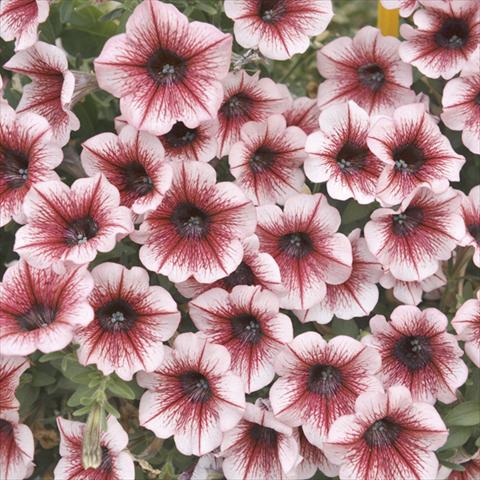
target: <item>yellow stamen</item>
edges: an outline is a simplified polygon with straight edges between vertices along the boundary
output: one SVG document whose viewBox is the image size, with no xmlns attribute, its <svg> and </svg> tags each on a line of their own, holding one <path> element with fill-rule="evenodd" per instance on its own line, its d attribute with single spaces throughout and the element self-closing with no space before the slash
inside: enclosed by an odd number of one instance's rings
<svg viewBox="0 0 480 480">
<path fill-rule="evenodd" d="M 377 25 L 383 35 L 388 35 L 398 37 L 399 33 L 399 9 L 388 10 L 383 7 L 380 0 L 378 0 L 377 19 Z"/>
</svg>

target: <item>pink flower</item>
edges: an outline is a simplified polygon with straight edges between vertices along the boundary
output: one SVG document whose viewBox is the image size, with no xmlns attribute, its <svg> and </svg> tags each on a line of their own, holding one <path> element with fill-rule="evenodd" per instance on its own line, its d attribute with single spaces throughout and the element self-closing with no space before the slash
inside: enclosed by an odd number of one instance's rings
<svg viewBox="0 0 480 480">
<path fill-rule="evenodd" d="M 296 126 L 302 129 L 307 135 L 312 133 L 319 128 L 319 117 L 320 111 L 316 100 L 308 97 L 299 97 L 292 102 L 289 108 L 282 113 L 286 120 L 288 126 Z"/>
<path fill-rule="evenodd" d="M 387 270 L 380 279 L 381 286 L 386 289 L 393 289 L 393 295 L 400 303 L 411 305 L 417 305 L 421 303 L 423 294 L 433 292 L 447 284 L 447 279 L 440 266 L 437 271 L 433 274 L 420 281 L 402 281 L 397 279 Z"/>
<path fill-rule="evenodd" d="M 262 250 L 273 256 L 279 266 L 283 284 L 288 294 L 280 299 L 282 308 L 307 309 L 322 300 L 326 294 L 326 283 L 338 285 L 346 281 L 352 272 L 352 249 L 347 237 L 336 232 L 340 225 L 340 216 L 337 210 L 329 205 L 324 195 L 320 194 L 312 195 L 299 194 L 286 200 L 283 212 L 278 206 L 272 205 L 262 206 L 257 209 L 258 223 L 257 232 Z"/>
<path fill-rule="evenodd" d="M 450 181 L 459 181 L 459 173 L 466 159 L 453 150 L 447 137 L 441 134 L 440 129 L 430 115 L 426 113 L 424 104 L 413 104 L 398 108 L 394 113 L 392 118 L 381 118 L 373 125 L 368 136 L 367 142 L 370 149 L 381 161 L 385 163 L 385 167 L 379 179 L 377 189 L 377 196 L 384 205 L 394 205 L 399 203 L 417 187 L 421 185 L 427 185 L 437 193 L 441 193 L 447 189 Z"/>
<path fill-rule="evenodd" d="M 75 327 L 88 324 L 93 318 L 93 311 L 88 302 L 88 297 L 93 287 L 93 281 L 88 271 L 83 267 L 73 268 L 63 274 L 57 274 L 51 268 L 40 270 L 32 268 L 25 262 L 21 260 L 7 269 L 0 285 L 0 318 L 2 326 L 0 333 L 0 342 L 2 355 L 29 355 L 37 349 L 45 353 L 61 350 L 71 342 Z"/>
<path fill-rule="evenodd" d="M 358 395 L 366 391 L 382 391 L 381 384 L 374 375 L 380 368 L 380 357 L 376 351 L 349 337 L 340 335 L 327 342 L 317 332 L 306 332 L 299 335 L 276 356 L 275 369 L 280 378 L 273 385 L 270 390 L 270 398 L 273 410 L 278 419 L 292 426 L 302 426 L 308 441 L 317 447 L 321 448 L 333 423 L 339 416 L 353 413 L 355 401 Z"/>
<path fill-rule="evenodd" d="M 444 1 L 432 0 L 421 0 L 421 5 L 426 8 L 418 10 L 414 15 L 413 20 L 418 29 L 403 23 L 400 29 L 401 35 L 407 40 L 400 45 L 399 54 L 403 61 L 417 67 L 426 77 L 437 78 L 441 76 L 446 79 L 450 79 L 461 70 L 467 61 L 475 55 L 479 55 L 475 51 L 480 41 L 480 20 L 477 0 L 448 0 Z"/>
<path fill-rule="evenodd" d="M 277 264 L 270 254 L 260 251 L 259 241 L 257 235 L 252 235 L 242 241 L 244 252 L 242 261 L 236 269 L 229 275 L 211 284 L 202 284 L 198 282 L 192 277 L 183 282 L 176 285 L 179 292 L 186 298 L 194 298 L 204 292 L 213 288 L 221 288 L 230 292 L 236 285 L 257 285 L 264 289 L 269 290 L 280 296 L 285 292 L 281 283 L 280 271 Z"/>
<path fill-rule="evenodd" d="M 247 403 L 243 418 L 235 428 L 225 433 L 222 441 L 220 455 L 224 457 L 223 469 L 226 480 L 266 479 L 287 480 L 287 475 L 293 470 L 300 460 L 298 441 L 291 428 L 281 422 L 257 400 L 256 404 Z"/>
<path fill-rule="evenodd" d="M 11 412 L 16 412 L 20 405 L 15 395 L 16 388 L 18 387 L 22 373 L 29 368 L 29 362 L 26 358 L 15 356 L 7 356 L 0 353 L 0 390 L 2 394 L 0 398 L 0 413 Z"/>
<path fill-rule="evenodd" d="M 471 456 L 466 454 L 460 450 L 450 461 L 461 466 L 465 469 L 462 471 L 456 471 L 445 466 L 441 466 L 436 479 L 439 480 L 475 480 L 480 478 L 480 450 L 478 450 Z"/>
<path fill-rule="evenodd" d="M 262 122 L 272 115 L 281 113 L 290 105 L 291 99 L 287 88 L 283 85 L 276 84 L 269 78 L 259 79 L 259 72 L 251 76 L 243 71 L 229 73 L 223 81 L 224 94 L 222 104 L 218 113 L 218 119 L 219 125 L 217 157 L 221 158 L 229 153 L 231 146 L 240 139 L 241 126 L 250 121 Z"/>
<path fill-rule="evenodd" d="M 380 0 L 383 7 L 390 10 L 393 9 L 400 9 L 400 15 L 403 17 L 408 17 L 417 9 L 419 5 L 418 0 Z"/>
<path fill-rule="evenodd" d="M 374 308 L 378 302 L 379 294 L 376 284 L 379 280 L 382 273 L 382 267 L 368 249 L 365 239 L 360 237 L 360 229 L 355 229 L 348 237 L 351 243 L 353 259 L 351 276 L 343 283 L 338 285 L 326 285 L 326 294 L 323 300 L 306 311 L 294 312 L 302 322 L 314 321 L 322 324 L 329 323 L 334 315 L 338 318 L 345 320 L 368 315 Z"/>
<path fill-rule="evenodd" d="M 226 15 L 234 21 L 234 30 L 235 38 L 240 45 L 245 48 L 258 48 L 265 57 L 277 60 L 286 60 L 298 53 L 304 53 L 310 45 L 309 37 L 315 36 L 325 31 L 333 16 L 331 0 L 225 0 L 224 5 Z"/>
<path fill-rule="evenodd" d="M 434 404 L 437 399 L 445 403 L 451 403 L 457 400 L 456 391 L 466 381 L 468 374 L 467 367 L 461 358 L 463 353 L 453 335 L 446 332 L 448 324 L 447 316 L 435 308 L 428 308 L 422 311 L 414 306 L 399 306 L 391 313 L 389 322 L 381 315 L 375 315 L 370 322 L 371 335 L 364 337 L 362 341 L 378 350 L 382 358 L 382 366 L 380 375 L 385 386 L 403 385 L 409 389 L 414 400 Z"/>
<path fill-rule="evenodd" d="M 36 113 L 46 118 L 53 130 L 53 139 L 61 146 L 65 145 L 69 139 L 71 130 L 78 130 L 80 123 L 76 115 L 69 110 L 75 100 L 75 93 L 78 93 L 78 85 L 75 76 L 68 68 L 68 62 L 65 52 L 56 46 L 38 41 L 35 45 L 14 55 L 4 66 L 8 70 L 28 76 L 32 79 L 31 83 L 23 87 L 23 94 L 17 109 L 18 113 L 27 112 Z"/>
<path fill-rule="evenodd" d="M 119 190 L 121 204 L 131 208 L 134 213 L 142 214 L 157 207 L 171 184 L 172 178 L 172 170 L 170 165 L 165 162 L 163 148 L 159 139 L 145 132 L 140 132 L 129 126 L 125 126 L 118 136 L 112 133 L 102 133 L 91 138 L 84 142 L 81 157 L 83 167 L 88 175 L 94 176 L 99 173 L 104 173 L 108 180 Z"/>
<path fill-rule="evenodd" d="M 187 18 L 172 5 L 154 0 L 144 0 L 133 12 L 126 25 L 126 33 L 114 36 L 107 41 L 100 55 L 95 61 L 95 71 L 100 87 L 119 98 L 121 112 L 128 122 L 137 129 L 146 130 L 155 135 L 167 133 L 175 123 L 181 121 L 189 128 L 194 128 L 201 122 L 215 117 L 222 101 L 222 89 L 220 81 L 226 76 L 230 64 L 232 38 L 208 23 L 198 22 L 189 23 Z"/>
<path fill-rule="evenodd" d="M 415 94 L 410 88 L 413 81 L 411 67 L 401 61 L 398 52 L 400 41 L 395 38 L 382 36 L 377 28 L 366 26 L 359 31 L 352 40 L 348 37 L 341 37 L 334 40 L 317 52 L 317 66 L 320 73 L 326 80 L 320 84 L 318 92 L 318 103 L 321 109 L 336 103 L 352 100 L 365 110 L 371 115 L 381 113 L 388 114 L 400 105 L 414 102 Z"/>
<path fill-rule="evenodd" d="M 458 335 L 458 338 L 465 342 L 464 348 L 467 355 L 474 364 L 480 368 L 480 290 L 477 293 L 477 298 L 468 300 L 459 308 L 452 321 L 452 325 L 455 329 Z"/>
<path fill-rule="evenodd" d="M 33 459 L 34 455 L 34 440 L 32 432 L 27 425 L 19 423 L 18 413 L 14 412 L 4 412 L 0 414 L 0 478 L 7 480 L 22 480 L 28 478 L 32 475 L 34 467 Z"/>
<path fill-rule="evenodd" d="M 324 447 L 327 456 L 333 463 L 341 465 L 339 477 L 342 480 L 401 479 L 413 478 L 424 479 L 435 479 L 438 468 L 438 460 L 433 452 L 444 444 L 449 434 L 441 418 L 433 406 L 423 403 L 414 403 L 408 389 L 402 386 L 390 387 L 386 393 L 365 393 L 359 396 L 355 404 L 355 414 L 341 417 L 332 426 L 327 442 Z"/>
<path fill-rule="evenodd" d="M 25 199 L 23 207 L 27 218 L 27 225 L 17 230 L 14 250 L 33 266 L 44 268 L 58 262 L 64 262 L 76 264 L 84 264 L 93 260 L 98 252 L 107 252 L 113 249 L 119 236 L 125 236 L 133 230 L 132 219 L 128 208 L 120 206 L 120 196 L 118 190 L 106 180 L 102 174 L 95 177 L 78 179 L 72 184 L 71 188 L 59 181 L 41 183 L 34 186 Z"/>
<path fill-rule="evenodd" d="M 85 469 L 82 464 L 82 449 L 84 437 L 85 424 L 57 417 L 57 423 L 61 438 L 59 451 L 61 458 L 54 470 L 54 480 L 72 480 L 76 479 L 89 480 L 126 480 L 135 478 L 134 463 L 132 458 L 126 449 L 129 437 L 116 418 L 110 415 L 107 419 L 107 429 L 101 433 L 100 442 L 102 454 L 101 462 L 97 469 L 91 468 Z"/>
<path fill-rule="evenodd" d="M 443 121 L 450 129 L 462 131 L 462 140 L 465 146 L 475 154 L 480 154 L 480 123 L 478 119 L 480 115 L 480 61 L 478 58 L 480 51 L 478 56 L 471 59 L 470 63 L 462 71 L 461 76 L 449 81 L 444 88 L 442 100 L 443 110 L 441 117 Z"/>
<path fill-rule="evenodd" d="M 208 164 L 197 162 L 181 162 L 173 165 L 173 183 L 159 207 L 148 215 L 140 228 L 132 237 L 136 242 L 144 244 L 140 251 L 140 259 L 148 269 L 167 276 L 173 282 L 182 282 L 192 275 L 199 283 L 210 283 L 228 275 L 236 269 L 242 260 L 243 250 L 241 240 L 252 234 L 256 223 L 254 207 L 245 197 L 239 188 L 229 182 L 216 183 L 215 170 Z"/>
<path fill-rule="evenodd" d="M 30 113 L 17 114 L 6 102 L 0 102 L 0 228 L 8 223 L 12 217 L 20 223 L 24 223 L 25 219 L 22 211 L 22 204 L 27 193 L 33 185 L 43 181 L 59 179 L 57 174 L 52 170 L 62 162 L 63 156 L 61 149 L 51 142 L 52 131 L 47 121 L 43 118 L 36 114 Z"/>
<path fill-rule="evenodd" d="M 465 228 L 462 224 L 462 219 L 459 213 L 460 198 L 454 190 L 450 189 L 440 194 L 436 194 L 429 189 L 423 187 L 414 191 L 409 197 L 405 199 L 397 210 L 382 208 L 374 211 L 364 230 L 368 248 L 396 279 L 404 281 L 421 281 L 434 274 L 439 269 L 439 261 L 449 259 L 453 250 L 465 233 Z"/>
<path fill-rule="evenodd" d="M 322 111 L 319 120 L 320 130 L 309 135 L 305 147 L 310 156 L 306 159 L 304 167 L 307 177 L 313 182 L 327 182 L 327 192 L 333 199 L 343 200 L 353 198 L 362 204 L 372 203 L 375 199 L 376 187 L 383 165 L 370 151 L 367 145 L 367 137 L 370 125 L 369 115 L 353 102 L 346 103 L 333 105 Z"/>
<path fill-rule="evenodd" d="M 180 314 L 172 297 L 165 289 L 159 286 L 149 286 L 149 279 L 147 271 L 139 267 L 133 267 L 129 270 L 121 265 L 107 262 L 99 265 L 92 270 L 95 286 L 90 296 L 89 301 L 95 312 L 94 321 L 83 327 L 76 330 L 75 341 L 79 343 L 78 357 L 81 365 L 94 364 L 107 376 L 114 371 L 124 380 L 131 380 L 134 373 L 141 370 L 152 372 L 163 360 L 163 342 L 172 337 L 180 322 Z"/>
<path fill-rule="evenodd" d="M 464 236 L 460 241 L 459 244 L 463 246 L 470 246 L 474 247 L 473 263 L 480 268 L 480 184 L 471 189 L 468 196 L 460 194 L 462 199 L 461 210 L 462 215 L 465 226 L 466 232 Z"/>
<path fill-rule="evenodd" d="M 285 200 L 291 196 L 301 192 L 304 181 L 304 177 L 301 167 L 306 157 L 305 149 L 306 135 L 299 127 L 287 127 L 285 118 L 281 115 L 275 115 L 268 118 L 266 122 L 248 122 L 241 128 L 240 140 L 231 147 L 229 155 L 229 163 L 231 173 L 248 198 L 256 205 L 275 203 L 284 204 Z"/>
<path fill-rule="evenodd" d="M 231 355 L 231 370 L 242 378 L 247 393 L 259 390 L 269 384 L 274 378 L 273 362 L 282 346 L 293 339 L 293 330 L 290 318 L 284 314 L 279 312 L 279 302 L 277 297 L 269 291 L 262 291 L 261 287 L 245 286 L 236 286 L 230 293 L 217 287 L 204 293 L 189 303 L 189 312 L 193 322 L 197 329 L 204 334 L 209 341 L 225 346 Z"/>
<path fill-rule="evenodd" d="M 183 454 L 200 456 L 212 451 L 220 445 L 223 433 L 233 428 L 241 419 L 245 406 L 244 388 L 241 379 L 230 371 L 230 355 L 225 347 L 212 344 L 201 338 L 199 334 L 185 333 L 176 337 L 173 349 L 166 347 L 164 360 L 154 373 L 137 373 L 137 383 L 148 390 L 141 398 L 139 412 L 140 425 L 152 430 L 158 438 L 168 438 L 173 435 L 177 449 Z"/>
<path fill-rule="evenodd" d="M 47 18 L 49 13 L 49 0 L 3 0 L 0 4 L 0 37 L 6 41 L 16 40 L 15 47 L 16 50 L 22 50 L 29 47 L 35 43 L 37 39 L 37 29 L 39 24 L 44 22 Z"/>
</svg>

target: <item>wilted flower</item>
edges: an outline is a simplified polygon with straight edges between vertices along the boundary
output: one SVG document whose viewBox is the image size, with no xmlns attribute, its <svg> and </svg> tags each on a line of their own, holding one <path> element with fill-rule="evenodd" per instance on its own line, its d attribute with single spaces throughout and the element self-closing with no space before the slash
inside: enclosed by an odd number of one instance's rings
<svg viewBox="0 0 480 480">
<path fill-rule="evenodd" d="M 17 114 L 6 102 L 0 102 L 0 227 L 5 226 L 13 216 L 18 222 L 24 223 L 25 219 L 22 210 L 22 206 L 25 196 L 32 186 L 40 182 L 59 179 L 57 174 L 52 170 L 62 162 L 63 156 L 61 149 L 51 142 L 52 131 L 47 121 L 42 117 L 36 114 L 30 113 Z"/>
<path fill-rule="evenodd" d="M 327 182 L 327 192 L 333 199 L 346 200 L 352 197 L 363 205 L 374 201 L 378 179 L 383 167 L 383 163 L 371 153 L 367 145 L 367 137 L 370 125 L 370 120 L 368 114 L 351 100 L 346 103 L 334 105 L 322 111 L 319 120 L 320 130 L 313 133 L 308 136 L 305 148 L 310 155 L 306 160 L 304 167 L 307 177 L 313 182 Z"/>
<path fill-rule="evenodd" d="M 236 286 L 230 293 L 219 288 L 212 289 L 204 293 L 189 303 L 189 312 L 193 322 L 197 329 L 204 334 L 209 341 L 225 346 L 231 355 L 231 368 L 233 372 L 241 377 L 244 383 L 246 393 L 254 392 L 268 385 L 274 377 L 273 361 L 284 344 L 293 340 L 292 322 L 288 316 L 279 312 L 279 302 L 276 295 L 259 287 L 247 286 Z"/>
<path fill-rule="evenodd" d="M 95 61 L 95 71 L 100 87 L 119 98 L 122 115 L 134 127 L 158 135 L 164 134 L 171 130 L 175 123 L 181 121 L 189 128 L 194 128 L 201 122 L 215 117 L 222 101 L 222 88 L 220 82 L 227 74 L 231 57 L 232 38 L 208 23 L 198 22 L 189 23 L 187 17 L 178 11 L 175 6 L 154 0 L 144 0 L 134 11 L 127 21 L 126 32 L 112 37 L 106 42 L 100 55 Z"/>
<path fill-rule="evenodd" d="M 236 269 L 242 260 L 243 252 L 242 240 L 254 232 L 256 222 L 254 207 L 237 186 L 229 182 L 216 183 L 216 172 L 210 165 L 198 162 L 181 162 L 173 165 L 174 174 L 172 186 L 157 209 L 148 214 L 139 231 L 131 236 L 136 242 L 144 244 L 140 251 L 140 259 L 148 269 L 168 276 L 171 282 L 181 282 L 192 276 L 200 283 L 210 283 L 230 274 Z"/>
<path fill-rule="evenodd" d="M 225 0 L 224 5 L 226 15 L 234 21 L 234 30 L 235 38 L 240 45 L 245 48 L 257 48 L 265 57 L 277 60 L 286 60 L 298 53 L 304 53 L 310 45 L 309 37 L 317 35 L 325 31 L 333 16 L 331 0 Z"/>
<path fill-rule="evenodd" d="M 40 270 L 32 268 L 25 261 L 21 260 L 7 269 L 0 285 L 0 318 L 1 322 L 0 337 L 1 352 L 5 355 L 29 355 L 37 349 L 45 353 L 61 350 L 71 342 L 75 327 L 88 324 L 93 318 L 93 311 L 87 299 L 94 285 L 91 276 L 85 267 L 74 268 L 63 274 L 57 274 L 50 268 Z"/>
<path fill-rule="evenodd" d="M 95 286 L 90 296 L 89 301 L 95 312 L 95 319 L 85 327 L 77 329 L 74 340 L 81 345 L 77 353 L 80 363 L 84 365 L 95 363 L 105 376 L 115 371 L 123 380 L 131 380 L 133 374 L 140 370 L 151 372 L 160 364 L 163 358 L 163 343 L 173 335 L 179 324 L 180 318 L 176 303 L 168 292 L 160 286 L 149 286 L 149 279 L 147 271 L 139 267 L 133 267 L 129 270 L 122 265 L 108 262 L 96 266 L 92 271 Z"/>
<path fill-rule="evenodd" d="M 306 157 L 305 149 L 306 135 L 299 127 L 287 127 L 285 118 L 281 115 L 273 115 L 264 122 L 250 122 L 241 127 L 240 140 L 231 147 L 229 155 L 230 172 L 236 178 L 236 182 L 255 205 L 278 203 L 283 205 L 287 198 L 301 192 L 304 181 L 304 177 L 301 167 Z"/>
<path fill-rule="evenodd" d="M 333 463 L 341 465 L 339 476 L 340 480 L 401 479 L 413 478 L 426 479 L 436 479 L 439 464 L 434 452 L 444 444 L 449 434 L 441 418 L 433 406 L 423 403 L 414 403 L 408 389 L 402 386 L 396 386 L 388 389 L 386 393 L 377 392 L 360 394 L 355 404 L 355 414 L 341 417 L 335 422 L 330 430 L 328 441 L 324 446 L 325 454 Z"/>
<path fill-rule="evenodd" d="M 341 220 L 338 211 L 327 203 L 326 197 L 321 194 L 311 195 L 299 194 L 286 200 L 283 212 L 278 206 L 268 205 L 257 208 L 258 221 L 257 234 L 260 240 L 261 249 L 269 253 L 276 261 L 279 266 L 283 284 L 288 294 L 280 298 L 282 308 L 307 309 L 321 301 L 326 295 L 326 283 L 338 285 L 346 281 L 352 272 L 352 251 L 350 243 L 346 236 L 337 232 Z"/>
<path fill-rule="evenodd" d="M 434 274 L 439 269 L 439 261 L 448 260 L 457 244 L 465 235 L 465 228 L 459 210 L 460 198 L 455 191 L 451 188 L 441 194 L 436 194 L 428 188 L 420 187 L 404 200 L 398 210 L 383 208 L 374 211 L 369 222 L 365 226 L 365 237 L 370 250 L 382 264 L 396 279 L 404 281 L 421 281 Z"/>
<path fill-rule="evenodd" d="M 477 49 L 480 41 L 480 13 L 477 0 L 447 0 L 443 1 L 435 0 L 420 0 L 423 7 L 414 14 L 413 19 L 417 29 L 405 23 L 400 28 L 401 35 L 407 40 L 400 45 L 399 54 L 403 61 L 416 67 L 425 75 L 431 78 L 441 77 L 449 79 L 459 72 L 470 58 L 480 53 Z"/>
<path fill-rule="evenodd" d="M 58 262 L 84 264 L 93 260 L 98 252 L 107 252 L 113 249 L 119 236 L 126 236 L 134 229 L 129 209 L 120 205 L 120 196 L 118 190 L 106 180 L 102 174 L 95 177 L 78 179 L 70 187 L 59 181 L 45 182 L 35 185 L 26 196 L 23 207 L 27 218 L 27 225 L 17 230 L 14 250 L 32 265 L 42 269 Z"/>
<path fill-rule="evenodd" d="M 15 395 L 15 391 L 19 384 L 20 377 L 25 370 L 29 368 L 29 361 L 25 358 L 17 356 L 9 356 L 0 354 L 0 390 L 2 393 L 0 397 L 0 414 L 7 412 L 16 412 L 19 407 L 19 403 Z M 0 304 L 3 308 L 1 297 L 0 298 Z M 2 328 L 4 328 L 4 323 L 2 320 Z"/>
<path fill-rule="evenodd" d="M 81 157 L 83 167 L 88 175 L 93 176 L 99 173 L 104 173 L 108 180 L 119 190 L 121 204 L 131 208 L 134 213 L 142 214 L 157 207 L 171 184 L 172 178 L 172 167 L 165 161 L 163 148 L 159 139 L 145 132 L 141 132 L 128 125 L 121 130 L 118 136 L 112 133 L 102 133 L 91 138 L 84 142 Z"/>
<path fill-rule="evenodd" d="M 398 52 L 400 41 L 393 37 L 383 37 L 377 28 L 366 26 L 359 31 L 353 39 L 346 37 L 337 38 L 317 52 L 317 64 L 320 74 L 327 79 L 320 84 L 318 92 L 318 104 L 321 109 L 336 103 L 352 100 L 372 115 L 380 113 L 389 114 L 398 106 L 414 102 L 415 94 L 410 88 L 413 81 L 411 67 L 401 61 Z"/>
<path fill-rule="evenodd" d="M 399 9 L 401 17 L 409 17 L 416 9 L 419 5 L 418 0 L 380 0 L 383 7 L 390 10 L 393 9 Z"/>
<path fill-rule="evenodd" d="M 466 381 L 468 374 L 467 367 L 461 358 L 463 353 L 453 335 L 446 332 L 448 324 L 447 317 L 437 309 L 429 308 L 422 311 L 414 306 L 399 306 L 391 313 L 389 322 L 381 315 L 375 315 L 370 322 L 371 335 L 364 337 L 362 341 L 378 350 L 382 358 L 382 367 L 380 373 L 384 386 L 403 385 L 409 389 L 414 400 L 434 404 L 437 399 L 445 403 L 451 403 L 457 400 L 456 391 Z"/>
<path fill-rule="evenodd" d="M 470 246 L 474 248 L 473 261 L 476 266 L 480 268 L 480 184 L 471 189 L 468 196 L 461 194 L 462 200 L 461 211 L 465 227 L 465 235 L 459 242 L 460 245 L 466 246 Z"/>
<path fill-rule="evenodd" d="M 154 373 L 141 372 L 136 376 L 139 385 L 149 390 L 141 397 L 139 412 L 140 425 L 152 430 L 158 438 L 167 438 L 173 435 L 177 449 L 183 454 L 200 456 L 210 452 L 219 446 L 222 440 L 222 433 L 233 428 L 241 419 L 245 406 L 244 388 L 241 379 L 230 371 L 230 355 L 225 347 L 212 344 L 201 338 L 199 334 L 185 333 L 176 337 L 173 350 L 166 346 L 164 360 Z"/>
<path fill-rule="evenodd" d="M 285 118 L 288 126 L 296 126 L 302 129 L 307 135 L 312 133 L 316 130 L 318 130 L 319 124 L 319 118 L 320 110 L 316 100 L 308 97 L 299 97 L 293 101 L 289 107 L 282 114 Z"/>
<path fill-rule="evenodd" d="M 321 448 L 333 423 L 339 416 L 353 413 L 355 401 L 359 394 L 368 391 L 382 391 L 382 385 L 374 375 L 380 368 L 380 356 L 375 350 L 362 344 L 353 338 L 340 335 L 327 342 L 317 332 L 306 332 L 299 335 L 276 356 L 275 369 L 280 378 L 273 385 L 270 390 L 270 398 L 273 410 L 278 419 L 292 426 L 302 426 L 307 439 L 314 445 Z"/>
</svg>

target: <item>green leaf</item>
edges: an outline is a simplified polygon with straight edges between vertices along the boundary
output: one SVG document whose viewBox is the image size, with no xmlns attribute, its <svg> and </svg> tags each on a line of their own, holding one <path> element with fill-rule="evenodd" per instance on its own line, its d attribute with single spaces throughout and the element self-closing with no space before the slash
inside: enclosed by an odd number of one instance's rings
<svg viewBox="0 0 480 480">
<path fill-rule="evenodd" d="M 375 202 L 371 203 L 367 205 L 362 205 L 358 204 L 355 200 L 350 200 L 348 204 L 341 215 L 342 224 L 347 225 L 356 222 L 360 220 L 367 219 L 370 215 L 379 205 Z"/>
<path fill-rule="evenodd" d="M 75 416 L 81 416 L 86 415 L 90 412 L 91 408 L 91 405 L 87 406 L 85 406 L 81 408 L 74 411 L 73 414 Z"/>
<path fill-rule="evenodd" d="M 70 396 L 67 402 L 67 405 L 71 407 L 82 405 L 82 399 L 88 394 L 91 398 L 92 393 L 91 390 L 86 387 L 82 386 L 81 386 Z"/>
<path fill-rule="evenodd" d="M 99 20 L 102 21 L 109 21 L 114 20 L 122 16 L 125 10 L 123 7 L 119 7 L 103 15 Z"/>
<path fill-rule="evenodd" d="M 460 426 L 456 427 L 451 427 L 449 430 L 449 435 L 447 441 L 439 450 L 440 451 L 457 448 L 465 444 L 468 440 L 471 434 L 473 429 L 470 427 L 465 427 Z"/>
<path fill-rule="evenodd" d="M 480 424 L 480 402 L 476 401 L 467 401 L 456 406 L 446 414 L 445 421 L 448 426 L 471 426 L 475 425 Z"/>
<path fill-rule="evenodd" d="M 120 418 L 120 414 L 116 408 L 108 402 L 105 402 L 104 407 L 106 411 L 117 418 Z"/>
<path fill-rule="evenodd" d="M 355 321 L 356 320 L 343 320 L 336 318 L 332 322 L 331 327 L 335 335 L 345 335 L 350 336 L 355 338 L 360 334 L 359 329 Z"/>
<path fill-rule="evenodd" d="M 45 363 L 50 362 L 54 360 L 58 360 L 63 358 L 65 354 L 65 353 L 61 351 L 56 351 L 58 352 L 53 352 L 46 354 L 43 355 L 37 360 L 41 363 Z"/>
<path fill-rule="evenodd" d="M 41 387 L 55 383 L 56 379 L 52 376 L 44 372 L 39 370 L 34 370 L 33 375 L 32 386 L 37 387 Z"/>
<path fill-rule="evenodd" d="M 446 461 L 442 461 L 441 464 L 455 471 L 459 471 L 461 472 L 465 471 L 465 467 L 464 467 L 461 465 Z"/>
<path fill-rule="evenodd" d="M 65 23 L 69 22 L 74 8 L 74 1 L 72 0 L 67 0 L 69 1 L 64 1 L 60 3 L 59 12 L 60 17 L 60 21 L 61 23 Z"/>
<path fill-rule="evenodd" d="M 119 379 L 115 379 L 114 381 L 111 380 L 108 385 L 108 390 L 118 397 L 126 399 L 131 400 L 135 399 L 135 393 L 126 383 Z"/>
</svg>

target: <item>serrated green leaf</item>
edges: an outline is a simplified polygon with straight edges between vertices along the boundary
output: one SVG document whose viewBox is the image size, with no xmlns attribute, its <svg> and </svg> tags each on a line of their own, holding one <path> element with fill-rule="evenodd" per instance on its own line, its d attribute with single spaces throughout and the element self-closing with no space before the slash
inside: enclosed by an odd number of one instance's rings
<svg viewBox="0 0 480 480">
<path fill-rule="evenodd" d="M 480 402 L 476 401 L 467 401 L 456 406 L 451 410 L 449 411 L 445 417 L 445 423 L 449 426 L 471 426 L 475 425 L 480 424 Z"/>
</svg>

